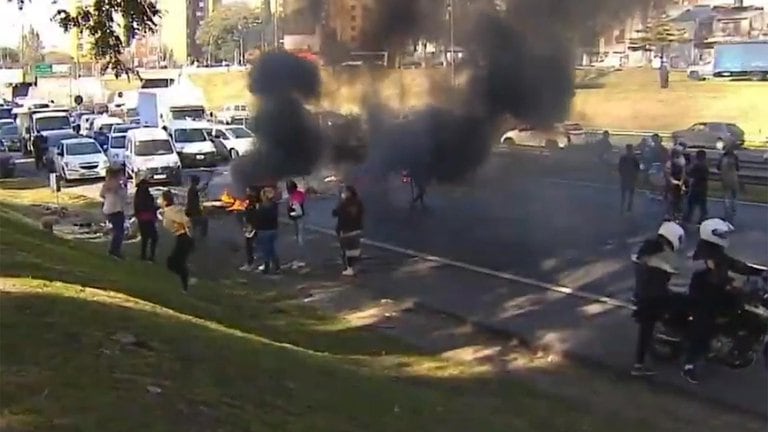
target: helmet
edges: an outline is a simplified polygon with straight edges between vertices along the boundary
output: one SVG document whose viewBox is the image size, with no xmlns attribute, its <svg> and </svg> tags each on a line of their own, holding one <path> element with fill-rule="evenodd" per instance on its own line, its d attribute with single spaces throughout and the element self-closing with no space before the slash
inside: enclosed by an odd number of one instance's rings
<svg viewBox="0 0 768 432">
<path fill-rule="evenodd" d="M 672 245 L 674 251 L 677 251 L 680 247 L 684 239 L 684 231 L 682 227 L 675 222 L 667 221 L 662 224 L 658 230 L 657 234 L 663 237 L 669 241 Z"/>
<path fill-rule="evenodd" d="M 730 223 L 718 218 L 711 218 L 713 219 L 708 219 L 702 222 L 700 226 L 699 233 L 700 240 L 712 243 L 723 247 L 724 248 L 728 247 L 729 243 L 728 235 L 735 229 Z"/>
</svg>

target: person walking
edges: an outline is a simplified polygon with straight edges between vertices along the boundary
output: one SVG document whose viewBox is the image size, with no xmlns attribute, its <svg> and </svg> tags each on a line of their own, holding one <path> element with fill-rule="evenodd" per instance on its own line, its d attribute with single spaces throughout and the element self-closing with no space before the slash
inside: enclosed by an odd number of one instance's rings
<svg viewBox="0 0 768 432">
<path fill-rule="evenodd" d="M 361 255 L 361 241 L 363 225 L 364 207 L 355 188 L 350 185 L 345 185 L 342 191 L 341 199 L 337 207 L 333 210 L 332 215 L 337 218 L 336 233 L 339 240 L 342 256 L 342 261 L 344 268 L 341 275 L 348 276 L 355 276 L 355 266 Z"/>
<path fill-rule="evenodd" d="M 286 190 L 288 194 L 288 203 L 287 208 L 288 218 L 293 222 L 294 231 L 298 252 L 298 258 L 291 263 L 291 268 L 298 269 L 306 266 L 305 258 L 304 233 L 304 218 L 306 214 L 305 204 L 306 198 L 305 192 L 300 190 L 296 182 L 292 180 L 286 181 Z"/>
<path fill-rule="evenodd" d="M 255 258 L 255 242 L 257 237 L 258 217 L 258 208 L 260 201 L 259 193 L 255 187 L 248 187 L 246 193 L 247 204 L 243 214 L 243 232 L 245 248 L 246 260 L 245 264 L 239 268 L 242 271 L 251 271 L 255 270 L 254 264 Z"/>
<path fill-rule="evenodd" d="M 618 171 L 620 179 L 621 195 L 621 212 L 632 212 L 635 188 L 640 171 L 640 163 L 635 154 L 633 145 L 627 144 L 625 147 L 625 154 L 620 157 L 618 165 Z"/>
<path fill-rule="evenodd" d="M 724 219 L 733 225 L 736 214 L 737 208 L 737 202 L 740 185 L 739 177 L 740 165 L 739 159 L 733 147 L 729 146 L 725 150 L 718 163 L 717 168 L 719 172 L 724 195 Z"/>
<path fill-rule="evenodd" d="M 46 147 L 47 139 L 45 136 L 38 132 L 32 139 L 32 144 L 33 154 L 35 165 L 35 169 L 39 171 L 41 169 L 45 167 L 44 160 L 47 149 Z"/>
<path fill-rule="evenodd" d="M 208 233 L 208 220 L 204 214 L 201 204 L 200 192 L 205 190 L 207 186 L 200 187 L 200 177 L 196 175 L 192 175 L 190 178 L 190 185 L 187 192 L 187 199 L 185 211 L 186 215 L 190 218 L 192 225 L 192 233 L 195 238 L 206 238 Z"/>
<path fill-rule="evenodd" d="M 598 158 L 600 162 L 605 163 L 609 162 L 609 156 L 612 151 L 613 146 L 610 139 L 610 132 L 606 130 L 603 131 L 600 139 L 596 143 L 598 154 Z"/>
<path fill-rule="evenodd" d="M 259 269 L 262 273 L 266 275 L 271 273 L 276 274 L 280 274 L 280 263 L 276 248 L 278 232 L 278 205 L 275 201 L 275 190 L 271 187 L 264 187 L 260 193 L 260 201 L 257 207 L 256 214 L 256 242 L 263 260 L 263 265 Z"/>
<path fill-rule="evenodd" d="M 138 182 L 134 199 L 134 215 L 137 221 L 141 240 L 141 245 L 140 260 L 154 262 L 155 258 L 158 239 L 157 220 L 157 212 L 159 209 L 155 199 L 151 193 L 148 182 L 143 179 Z"/>
<path fill-rule="evenodd" d="M 111 226 L 112 235 L 108 252 L 113 258 L 123 259 L 122 250 L 122 246 L 125 234 L 125 214 L 127 198 L 128 198 L 127 189 L 120 171 L 113 168 L 108 168 L 105 180 L 99 194 L 103 202 L 102 210 L 108 221 Z"/>
<path fill-rule="evenodd" d="M 708 211 L 707 208 L 708 182 L 710 172 L 707 162 L 707 156 L 705 150 L 698 150 L 695 155 L 695 159 L 688 171 L 689 186 L 688 203 L 683 220 L 686 224 L 690 222 L 694 212 L 698 209 L 699 224 L 707 218 Z"/>
<path fill-rule="evenodd" d="M 194 241 L 191 235 L 191 222 L 188 216 L 186 216 L 184 208 L 175 204 L 175 198 L 171 190 L 166 190 L 161 194 L 162 208 L 161 210 L 163 225 L 169 232 L 175 236 L 175 240 L 173 248 L 166 261 L 166 266 L 170 271 L 178 276 L 181 282 L 183 292 L 188 292 L 189 286 L 195 283 L 195 279 L 190 277 L 187 262 L 194 248 Z"/>
</svg>

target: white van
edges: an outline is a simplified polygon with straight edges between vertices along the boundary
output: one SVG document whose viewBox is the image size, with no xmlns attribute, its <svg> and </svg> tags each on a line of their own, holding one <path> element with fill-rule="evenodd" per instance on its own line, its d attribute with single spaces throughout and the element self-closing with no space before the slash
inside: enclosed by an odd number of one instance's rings
<svg viewBox="0 0 768 432">
<path fill-rule="evenodd" d="M 62 140 L 57 146 L 55 154 L 55 165 L 57 173 L 66 181 L 81 179 L 85 179 L 104 178 L 109 164 L 108 159 L 98 145 L 93 139 L 81 137 Z"/>
<path fill-rule="evenodd" d="M 177 186 L 182 184 L 182 173 L 181 162 L 176 151 L 166 132 L 159 128 L 138 128 L 127 132 L 125 142 L 124 161 L 127 175 L 133 178 L 135 183 L 143 179 L 153 183 L 168 183 Z"/>
<path fill-rule="evenodd" d="M 170 122 L 167 130 L 178 153 L 183 166 L 200 166 L 215 167 L 220 158 L 212 141 L 211 140 L 213 128 L 209 123 L 205 122 L 180 120 Z"/>
</svg>

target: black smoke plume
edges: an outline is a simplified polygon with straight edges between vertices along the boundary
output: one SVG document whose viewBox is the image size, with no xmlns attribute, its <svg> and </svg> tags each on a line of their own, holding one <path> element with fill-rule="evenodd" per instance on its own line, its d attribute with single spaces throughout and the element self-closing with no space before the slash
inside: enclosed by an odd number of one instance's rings
<svg viewBox="0 0 768 432">
<path fill-rule="evenodd" d="M 231 171 L 233 181 L 240 188 L 269 181 L 275 181 L 287 177 L 308 175 L 314 170 L 321 158 L 323 152 L 317 123 L 305 107 L 305 103 L 319 97 L 321 88 L 320 75 L 316 65 L 306 60 L 285 52 L 265 53 L 251 69 L 249 75 L 249 91 L 255 96 L 259 97 L 259 106 L 250 126 L 257 134 L 255 150 L 233 161 Z"/>
</svg>

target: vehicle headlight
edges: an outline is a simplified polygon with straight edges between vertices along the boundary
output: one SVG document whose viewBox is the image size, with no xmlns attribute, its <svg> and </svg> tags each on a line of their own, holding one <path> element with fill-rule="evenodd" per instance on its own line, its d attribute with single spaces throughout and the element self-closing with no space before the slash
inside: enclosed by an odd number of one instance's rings
<svg viewBox="0 0 768 432">
<path fill-rule="evenodd" d="M 69 162 L 64 162 L 64 167 L 67 169 L 73 169 L 74 167 L 74 165 Z"/>
</svg>

